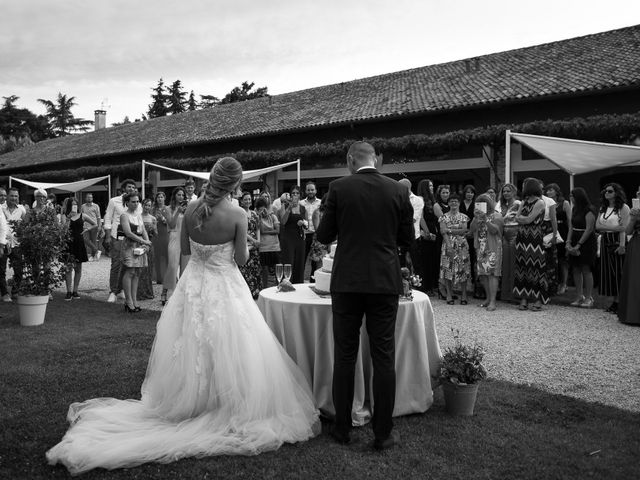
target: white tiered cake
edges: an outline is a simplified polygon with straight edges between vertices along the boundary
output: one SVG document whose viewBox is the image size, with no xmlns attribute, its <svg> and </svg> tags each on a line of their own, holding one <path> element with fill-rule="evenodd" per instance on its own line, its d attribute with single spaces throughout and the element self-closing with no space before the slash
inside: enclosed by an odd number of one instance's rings
<svg viewBox="0 0 640 480">
<path fill-rule="evenodd" d="M 337 245 L 335 243 L 330 246 L 330 253 L 322 258 L 322 268 L 315 271 L 314 273 L 315 283 L 315 287 L 317 291 L 324 292 L 330 292 L 331 273 L 332 271 L 334 257 Z"/>
</svg>

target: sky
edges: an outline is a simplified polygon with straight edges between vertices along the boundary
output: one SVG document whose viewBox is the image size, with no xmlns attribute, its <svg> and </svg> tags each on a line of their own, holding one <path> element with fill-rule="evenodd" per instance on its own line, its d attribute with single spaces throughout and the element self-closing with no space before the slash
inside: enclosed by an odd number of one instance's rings
<svg viewBox="0 0 640 480">
<path fill-rule="evenodd" d="M 640 24 L 640 0 L 538 0 L 531 2 L 488 0 L 186 0 L 170 2 L 166 0 L 0 0 L 3 21 L 0 30 L 0 97 L 18 96 L 17 106 L 42 115 L 46 109 L 37 99 L 55 100 L 59 92 L 75 98 L 74 116 L 94 120 L 94 109 L 106 109 L 108 124 L 142 117 L 151 102 L 151 92 L 161 77 L 167 85 L 179 78 L 186 92 L 193 90 L 195 94 L 221 97 L 244 81 L 255 82 L 255 87 L 266 87 L 272 95 L 539 44 Z"/>
</svg>

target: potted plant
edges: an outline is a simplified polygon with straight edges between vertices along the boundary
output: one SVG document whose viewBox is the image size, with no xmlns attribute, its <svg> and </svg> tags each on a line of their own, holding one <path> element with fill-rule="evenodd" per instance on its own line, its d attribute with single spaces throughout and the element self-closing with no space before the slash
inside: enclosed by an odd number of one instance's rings
<svg viewBox="0 0 640 480">
<path fill-rule="evenodd" d="M 448 413 L 456 415 L 473 415 L 479 382 L 486 378 L 487 372 L 482 363 L 485 352 L 483 346 L 477 343 L 465 344 L 460 340 L 460 332 L 451 328 L 454 338 L 454 345 L 445 349 L 440 366 L 439 379 L 443 387 L 446 409 Z"/>
<path fill-rule="evenodd" d="M 66 249 L 69 232 L 67 227 L 63 225 L 57 220 L 55 209 L 50 207 L 46 207 L 39 211 L 32 210 L 20 221 L 12 222 L 13 228 L 19 244 L 18 248 L 21 261 L 22 277 L 17 289 L 17 300 L 21 325 L 26 326 L 38 325 L 43 324 L 50 293 L 64 281 L 65 276 L 63 260 L 63 256 Z"/>
</svg>

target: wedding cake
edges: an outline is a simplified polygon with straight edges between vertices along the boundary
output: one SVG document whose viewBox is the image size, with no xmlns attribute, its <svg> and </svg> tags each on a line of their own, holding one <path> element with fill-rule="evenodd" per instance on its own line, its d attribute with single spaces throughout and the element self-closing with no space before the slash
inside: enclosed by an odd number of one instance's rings
<svg viewBox="0 0 640 480">
<path fill-rule="evenodd" d="M 322 268 L 315 271 L 314 274 L 315 282 L 315 286 L 316 290 L 323 292 L 330 292 L 331 275 L 333 264 L 334 257 L 337 245 L 335 243 L 330 246 L 330 253 L 326 255 L 322 258 Z"/>
</svg>

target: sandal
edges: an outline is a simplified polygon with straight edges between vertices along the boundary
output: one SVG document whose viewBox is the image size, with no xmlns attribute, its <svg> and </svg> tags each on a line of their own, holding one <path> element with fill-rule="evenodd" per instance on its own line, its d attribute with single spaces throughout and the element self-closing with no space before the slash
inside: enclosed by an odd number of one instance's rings
<svg viewBox="0 0 640 480">
<path fill-rule="evenodd" d="M 518 307 L 519 310 L 523 311 L 528 309 L 528 306 L 525 304 L 520 304 Z"/>
<path fill-rule="evenodd" d="M 447 300 L 446 304 L 447 303 L 449 305 L 454 305 L 454 300 Z"/>
<path fill-rule="evenodd" d="M 496 310 L 496 306 L 494 305 L 488 305 L 487 307 L 487 311 L 494 311 Z"/>
<path fill-rule="evenodd" d="M 535 304 L 531 306 L 530 309 L 532 311 L 538 312 L 542 310 L 542 307 L 539 305 L 535 305 Z"/>
<path fill-rule="evenodd" d="M 482 308 L 488 307 L 488 303 L 484 302 L 486 303 L 481 303 L 477 305 L 480 307 L 484 307 Z"/>
<path fill-rule="evenodd" d="M 466 305 L 468 304 L 467 300 L 461 300 L 460 303 L 460 305 Z"/>
</svg>

